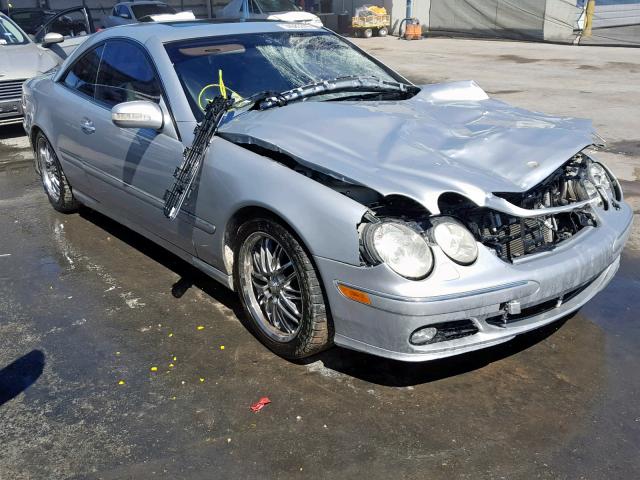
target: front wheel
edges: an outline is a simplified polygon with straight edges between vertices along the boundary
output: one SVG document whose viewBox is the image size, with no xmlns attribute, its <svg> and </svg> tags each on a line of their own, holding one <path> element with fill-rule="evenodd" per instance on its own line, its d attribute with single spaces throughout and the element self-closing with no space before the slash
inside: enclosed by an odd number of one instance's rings
<svg viewBox="0 0 640 480">
<path fill-rule="evenodd" d="M 42 133 L 38 133 L 36 140 L 36 157 L 43 187 L 52 206 L 58 211 L 65 213 L 70 213 L 76 211 L 78 206 L 73 194 L 69 183 L 63 171 L 55 152 L 47 139 Z"/>
<path fill-rule="evenodd" d="M 377 34 L 379 37 L 383 37 L 387 36 L 388 32 L 387 28 L 383 27 L 378 30 Z"/>
<path fill-rule="evenodd" d="M 249 317 L 251 329 L 266 346 L 282 357 L 296 359 L 307 357 L 328 348 L 332 342 L 332 331 L 318 274 L 307 253 L 298 240 L 278 222 L 267 218 L 259 218 L 243 224 L 239 229 L 235 251 L 234 272 L 235 286 L 240 296 L 245 313 Z"/>
</svg>

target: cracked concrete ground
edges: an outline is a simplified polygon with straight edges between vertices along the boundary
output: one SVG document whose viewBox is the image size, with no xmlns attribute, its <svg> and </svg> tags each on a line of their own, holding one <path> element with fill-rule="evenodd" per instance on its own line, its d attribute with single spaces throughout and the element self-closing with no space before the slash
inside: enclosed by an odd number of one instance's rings
<svg viewBox="0 0 640 480">
<path fill-rule="evenodd" d="M 239 303 L 233 294 L 147 240 L 89 210 L 66 216 L 51 210 L 28 161 L 32 157 L 18 127 L 0 130 L 0 465 L 0 479 L 245 478 L 448 478 L 573 479 L 640 478 L 640 378 L 637 374 L 640 339 L 640 295 L 638 223 L 623 256 L 621 270 L 609 286 L 578 313 L 550 327 L 498 347 L 444 361 L 406 365 L 336 348 L 306 362 L 293 363 L 280 359 L 261 346 L 241 324 Z M 504 55 L 538 59 L 584 55 L 581 48 L 451 40 L 406 43 L 391 39 L 372 39 L 359 42 L 413 79 L 475 79 L 497 97 L 528 108 L 568 115 L 588 104 L 599 128 L 623 153 L 611 151 L 606 159 L 623 179 L 629 200 L 639 208 L 637 133 L 637 91 L 625 110 L 617 96 L 636 75 L 632 66 L 603 86 L 597 76 L 586 99 L 573 88 L 592 72 L 564 62 L 525 62 Z M 590 65 L 612 61 L 638 64 L 637 53 L 608 48 L 596 61 L 574 60 L 575 65 Z M 173 298 L 172 287 L 184 277 L 195 283 L 180 299 Z M 255 415 L 248 406 L 265 395 L 273 402 Z M 572 80 L 552 82 L 546 76 Z"/>
</svg>

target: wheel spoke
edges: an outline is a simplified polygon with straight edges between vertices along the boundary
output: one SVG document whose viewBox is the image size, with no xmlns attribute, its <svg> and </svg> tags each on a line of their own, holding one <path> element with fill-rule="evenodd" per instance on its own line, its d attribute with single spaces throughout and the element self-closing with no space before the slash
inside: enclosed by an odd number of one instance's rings
<svg viewBox="0 0 640 480">
<path fill-rule="evenodd" d="M 287 260 L 284 265 L 280 265 L 277 269 L 276 272 L 279 273 L 284 273 L 287 269 L 293 265 L 291 261 L 290 261 L 287 256 Z"/>
<path fill-rule="evenodd" d="M 297 323 L 300 317 L 300 313 L 297 307 L 294 302 L 283 293 L 281 293 L 279 297 L 279 305 L 286 311 L 290 312 Z"/>
<path fill-rule="evenodd" d="M 283 251 L 283 250 L 280 244 L 278 243 L 277 242 L 273 250 L 272 262 L 271 264 L 272 272 L 275 272 L 279 270 L 280 266 L 280 257 Z"/>
<path fill-rule="evenodd" d="M 276 304 L 279 318 L 282 325 L 288 333 L 293 333 L 297 329 L 299 322 L 295 317 L 294 318 L 280 302 Z"/>
<path fill-rule="evenodd" d="M 282 326 L 279 321 L 278 316 L 278 309 L 277 305 L 276 300 L 277 299 L 273 298 L 269 306 L 270 310 L 270 315 L 271 323 L 276 327 L 281 328 Z"/>
<path fill-rule="evenodd" d="M 282 305 L 279 305 L 279 311 L 282 318 L 287 320 L 284 322 L 290 327 L 293 332 L 298 328 L 300 321 L 299 317 L 297 317 L 290 312 L 287 308 Z"/>
</svg>

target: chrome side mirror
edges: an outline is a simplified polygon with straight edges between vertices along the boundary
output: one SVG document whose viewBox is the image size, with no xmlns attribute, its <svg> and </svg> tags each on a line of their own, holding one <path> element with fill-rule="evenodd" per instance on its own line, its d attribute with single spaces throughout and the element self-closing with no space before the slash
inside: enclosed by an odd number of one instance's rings
<svg viewBox="0 0 640 480">
<path fill-rule="evenodd" d="M 63 35 L 54 32 L 50 32 L 45 35 L 42 41 L 42 45 L 43 47 L 47 47 L 54 44 L 63 43 L 64 39 Z"/>
<path fill-rule="evenodd" d="M 164 115 L 159 105 L 150 101 L 131 101 L 115 105 L 112 109 L 112 122 L 117 126 L 123 128 L 146 128 L 156 130 L 160 130 L 164 124 Z"/>
</svg>

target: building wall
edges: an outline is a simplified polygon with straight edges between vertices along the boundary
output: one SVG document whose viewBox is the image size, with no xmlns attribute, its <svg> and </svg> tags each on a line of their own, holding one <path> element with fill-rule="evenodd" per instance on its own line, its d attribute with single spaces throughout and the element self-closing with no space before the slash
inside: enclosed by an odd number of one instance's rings
<svg viewBox="0 0 640 480">
<path fill-rule="evenodd" d="M 546 9 L 544 21 L 544 33 L 543 37 L 545 41 L 569 43 L 573 42 L 577 36 L 574 32 L 583 9 L 569 2 L 556 0 L 546 0 Z"/>
<path fill-rule="evenodd" d="M 430 30 L 435 31 L 454 32 L 469 35 L 484 37 L 498 37 L 522 39 L 543 40 L 544 14 L 547 0 L 432 0 L 429 22 Z"/>
</svg>

